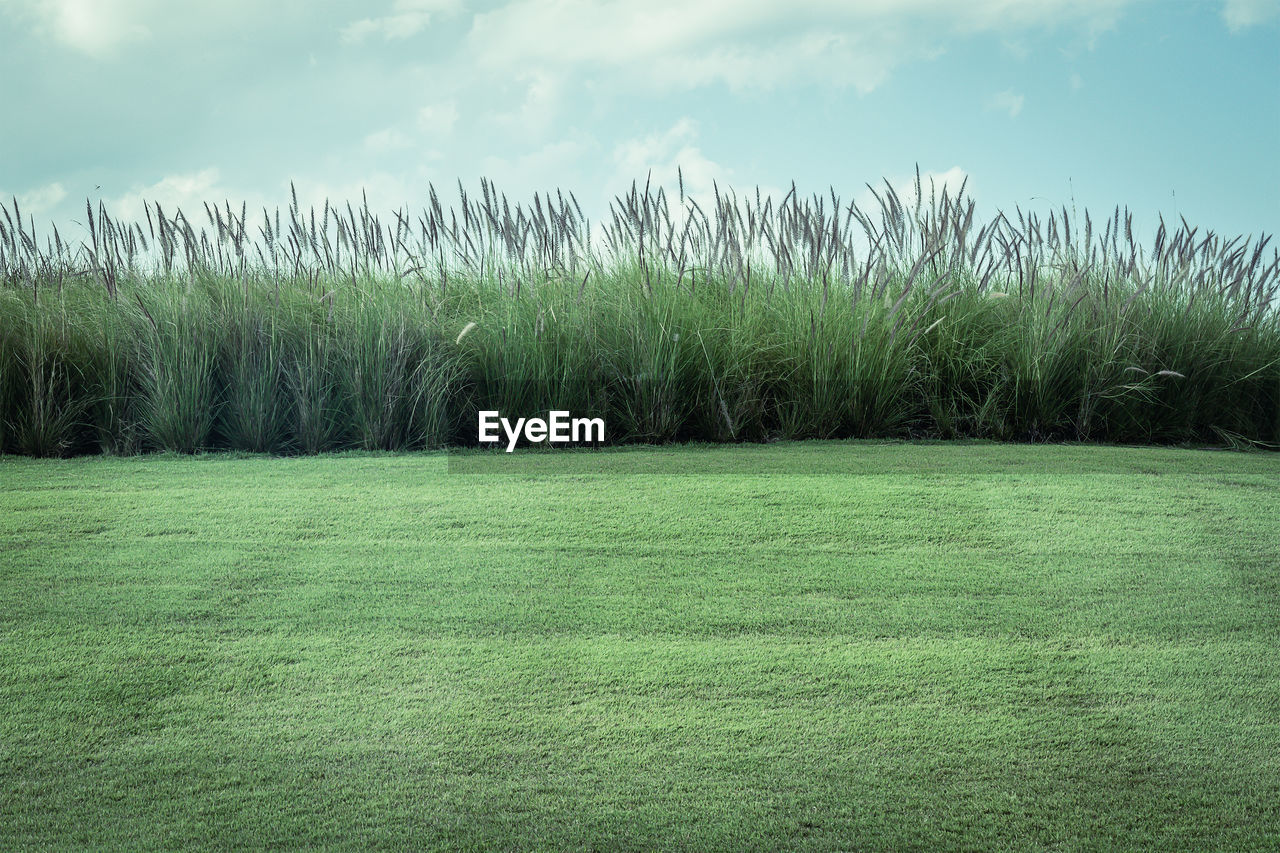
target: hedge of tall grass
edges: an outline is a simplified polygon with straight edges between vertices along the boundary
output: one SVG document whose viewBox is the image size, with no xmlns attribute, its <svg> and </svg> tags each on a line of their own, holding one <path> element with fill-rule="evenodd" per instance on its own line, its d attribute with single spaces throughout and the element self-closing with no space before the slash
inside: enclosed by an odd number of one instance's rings
<svg viewBox="0 0 1280 853">
<path fill-rule="evenodd" d="M 1280 446 L 1280 256 L 1266 242 L 1161 225 L 1149 250 L 1136 242 L 1127 211 L 1105 219 L 1000 215 L 980 226 L 965 195 L 932 191 L 918 182 L 909 200 L 885 186 L 872 213 L 831 196 L 740 199 L 720 192 L 706 204 L 637 186 L 616 200 L 603 227 L 588 224 L 571 194 L 513 207 L 487 183 L 446 209 L 432 188 L 422 214 L 382 222 L 367 206 L 262 212 L 255 227 L 246 209 L 206 207 L 204 225 L 148 204 L 146 223 L 120 223 L 87 206 L 88 239 L 72 246 L 57 231 L 39 238 L 14 201 L 0 225 L 0 451 L 40 456 L 222 449 L 301 454 L 348 448 L 407 449 L 474 443 L 478 408 L 529 417 L 555 408 L 605 418 L 610 442 L 720 441 L 895 436 Z"/>
</svg>

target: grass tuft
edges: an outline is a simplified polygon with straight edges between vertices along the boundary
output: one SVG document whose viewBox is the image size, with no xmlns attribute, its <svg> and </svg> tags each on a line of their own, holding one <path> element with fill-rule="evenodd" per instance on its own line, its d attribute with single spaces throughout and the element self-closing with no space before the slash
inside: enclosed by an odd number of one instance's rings
<svg viewBox="0 0 1280 853">
<path fill-rule="evenodd" d="M 729 191 L 706 203 L 637 187 L 616 199 L 603 229 L 584 220 L 572 193 L 514 206 L 487 181 L 446 209 L 432 189 L 423 214 L 383 222 L 364 204 L 270 213 L 256 229 L 231 205 L 206 212 L 211 231 L 197 230 L 181 212 L 148 206 L 150 248 L 129 242 L 141 230 L 110 220 L 99 206 L 92 245 L 42 244 L 31 233 L 0 244 L 0 450 L 32 455 L 216 448 L 298 454 L 352 448 L 395 450 L 472 442 L 478 407 L 530 418 L 556 408 L 607 418 L 612 442 L 767 441 L 785 438 L 924 437 L 1165 443 L 1280 444 L 1280 254 L 1268 242 L 1161 225 L 1150 250 L 1136 242 L 1128 213 L 1117 210 L 1102 232 L 1072 227 L 1066 211 L 976 220 L 973 201 L 942 188 L 916 204 L 887 186 L 877 192 L 879 211 L 841 203 L 836 195 L 741 201 Z"/>
</svg>

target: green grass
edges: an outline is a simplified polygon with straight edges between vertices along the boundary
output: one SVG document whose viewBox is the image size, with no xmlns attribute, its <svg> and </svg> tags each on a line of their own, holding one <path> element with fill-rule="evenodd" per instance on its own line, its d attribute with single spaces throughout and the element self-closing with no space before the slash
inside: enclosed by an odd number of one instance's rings
<svg viewBox="0 0 1280 853">
<path fill-rule="evenodd" d="M 145 224 L 113 221 L 104 208 L 86 210 L 90 241 L 41 240 L 34 225 L 0 204 L 0 452 L 39 456 L 213 449 L 298 454 L 359 449 L 399 451 L 475 445 L 478 409 L 531 418 L 555 408 L 607 420 L 609 444 L 863 438 L 960 438 L 1280 447 L 1280 255 L 1267 236 L 1233 238 L 1161 222 L 1149 249 L 1134 237 L 1128 212 L 1096 221 L 1062 212 L 999 214 L 982 221 L 963 192 L 927 194 L 918 179 L 912 204 L 887 187 L 876 212 L 823 195 L 767 199 L 717 194 L 716 205 L 634 188 L 592 232 L 571 195 L 512 207 L 490 184 L 446 210 L 431 188 L 427 208 L 383 223 L 367 206 L 266 212 L 255 227 L 245 211 L 204 209 L 208 226 L 148 204 Z"/>
<path fill-rule="evenodd" d="M 507 454 L 0 459 L 0 847 L 292 847 L 972 849 L 1276 849 L 1280 839 L 1280 485 L 1276 456 L 1156 448 L 852 442 Z"/>
</svg>

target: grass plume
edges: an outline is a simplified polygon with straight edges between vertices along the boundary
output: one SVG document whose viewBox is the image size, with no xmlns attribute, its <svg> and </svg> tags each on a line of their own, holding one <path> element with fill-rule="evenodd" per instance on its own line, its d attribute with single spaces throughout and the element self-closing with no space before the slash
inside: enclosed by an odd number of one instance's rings
<svg viewBox="0 0 1280 853">
<path fill-rule="evenodd" d="M 977 217 L 972 199 L 944 187 L 903 199 L 886 181 L 872 211 L 830 195 L 740 198 L 729 189 L 703 200 L 636 184 L 615 199 L 603 224 L 588 222 L 572 194 L 535 195 L 532 205 L 513 204 L 486 180 L 447 208 L 433 187 L 419 216 L 402 209 L 385 222 L 366 203 L 266 211 L 256 224 L 243 206 L 206 207 L 202 229 L 181 212 L 147 204 L 145 224 L 114 221 L 102 206 L 86 208 L 91 239 L 78 245 L 41 235 L 17 215 L 0 217 L 0 450 L 33 455 L 225 448 L 295 454 L 349 448 L 405 449 L 471 442 L 479 406 L 530 416 L 555 408 L 608 417 L 612 441 L 762 441 L 776 438 L 918 436 L 1277 446 L 1280 442 L 1280 257 L 1267 238 L 1227 237 L 1161 222 L 1150 248 L 1137 243 L 1128 211 L 1080 224 L 1063 211 Z"/>
</svg>

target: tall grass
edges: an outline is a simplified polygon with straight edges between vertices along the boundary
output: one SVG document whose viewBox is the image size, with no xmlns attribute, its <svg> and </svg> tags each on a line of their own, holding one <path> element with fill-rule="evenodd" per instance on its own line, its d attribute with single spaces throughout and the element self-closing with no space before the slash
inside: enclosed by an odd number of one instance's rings
<svg viewBox="0 0 1280 853">
<path fill-rule="evenodd" d="M 435 447 L 474 441 L 478 408 L 528 417 L 556 408 L 606 418 L 610 441 L 759 441 L 780 438 L 908 436 L 1280 445 L 1280 256 L 1266 239 L 1232 238 L 1161 224 L 1149 249 L 1137 243 L 1127 210 L 1100 221 L 1018 211 L 982 222 L 963 192 L 931 191 L 918 181 L 909 199 L 883 186 L 871 211 L 830 196 L 740 199 L 728 192 L 703 201 L 635 185 L 615 201 L 603 226 L 587 223 L 571 193 L 513 206 L 487 182 L 446 209 L 432 188 L 423 211 L 382 222 L 366 205 L 263 211 L 256 227 L 243 207 L 206 208 L 200 229 L 184 213 L 147 205 L 145 223 L 118 223 L 102 208 L 87 207 L 88 239 L 76 246 L 24 223 L 16 201 L 0 220 L 0 450 L 35 455 L 224 448 L 283 453 Z"/>
</svg>

